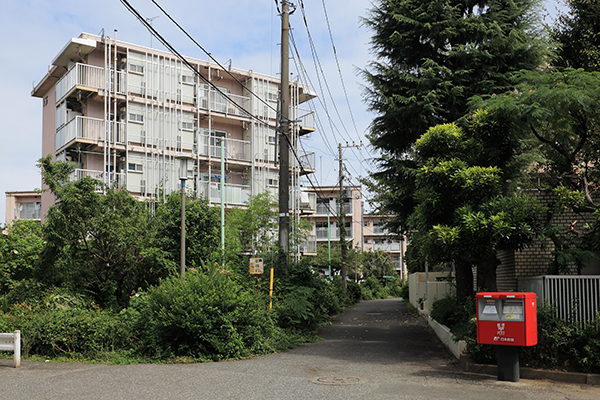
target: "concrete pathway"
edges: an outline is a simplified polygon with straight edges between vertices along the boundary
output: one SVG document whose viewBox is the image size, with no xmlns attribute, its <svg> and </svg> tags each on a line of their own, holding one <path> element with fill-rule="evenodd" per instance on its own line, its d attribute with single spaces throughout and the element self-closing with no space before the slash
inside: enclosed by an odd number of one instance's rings
<svg viewBox="0 0 600 400">
<path fill-rule="evenodd" d="M 408 313 L 404 303 L 397 299 L 364 302 L 334 318 L 333 323 L 319 332 L 324 340 L 281 353 L 241 361 L 177 365 L 161 365 L 153 364 L 118 366 L 71 363 L 47 363 L 23 361 L 20 369 L 11 368 L 12 360 L 0 359 L 0 399 L 291 399 L 415 399 L 507 400 L 600 399 L 600 387 L 568 385 L 544 381 L 498 382 L 493 377 L 462 373 L 421 319 Z"/>
</svg>

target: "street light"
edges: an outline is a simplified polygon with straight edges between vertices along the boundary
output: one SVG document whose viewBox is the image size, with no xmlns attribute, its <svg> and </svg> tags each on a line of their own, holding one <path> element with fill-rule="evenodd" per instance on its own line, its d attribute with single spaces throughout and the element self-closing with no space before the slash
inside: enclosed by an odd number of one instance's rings
<svg viewBox="0 0 600 400">
<path fill-rule="evenodd" d="M 187 163 L 189 159 L 192 159 L 192 157 L 185 155 L 180 155 L 175 157 L 180 160 L 180 171 L 181 191 L 181 230 L 180 253 L 180 276 L 183 281 L 185 274 L 185 248 L 186 240 L 185 236 L 186 232 L 185 225 L 185 183 L 187 179 Z"/>
</svg>

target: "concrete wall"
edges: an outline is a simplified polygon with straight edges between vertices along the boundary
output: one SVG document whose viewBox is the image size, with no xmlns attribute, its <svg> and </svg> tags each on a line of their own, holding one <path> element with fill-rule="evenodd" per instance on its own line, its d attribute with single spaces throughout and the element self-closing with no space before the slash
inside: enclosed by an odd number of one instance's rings
<svg viewBox="0 0 600 400">
<path fill-rule="evenodd" d="M 422 310 L 424 314 L 429 314 L 432 305 L 436 300 L 441 299 L 454 291 L 454 286 L 446 279 L 450 276 L 448 272 L 429 272 L 427 278 L 427 285 L 426 282 L 426 273 L 422 272 L 418 273 L 409 274 L 409 300 L 412 305 L 418 309 Z M 418 303 L 421 298 L 422 300 L 421 304 Z"/>
</svg>

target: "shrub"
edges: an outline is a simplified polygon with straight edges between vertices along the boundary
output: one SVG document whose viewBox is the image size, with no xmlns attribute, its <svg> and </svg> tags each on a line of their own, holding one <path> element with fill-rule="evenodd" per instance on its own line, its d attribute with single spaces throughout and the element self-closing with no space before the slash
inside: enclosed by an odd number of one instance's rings
<svg viewBox="0 0 600 400">
<path fill-rule="evenodd" d="M 176 277 L 165 280 L 161 285 L 151 288 L 148 293 L 148 301 L 138 326 L 143 343 L 143 351 L 156 358 L 189 357 L 200 360 L 217 360 L 241 358 L 253 354 L 261 354 L 272 350 L 270 339 L 277 334 L 271 315 L 266 308 L 266 298 L 257 299 L 256 295 L 244 289 L 227 274 L 212 270 L 206 273 L 188 273 L 183 281 Z"/>
<path fill-rule="evenodd" d="M 368 277 L 365 281 L 361 283 L 360 287 L 361 293 L 361 299 L 366 300 L 380 299 L 387 296 L 384 289 L 376 277 Z"/>
</svg>

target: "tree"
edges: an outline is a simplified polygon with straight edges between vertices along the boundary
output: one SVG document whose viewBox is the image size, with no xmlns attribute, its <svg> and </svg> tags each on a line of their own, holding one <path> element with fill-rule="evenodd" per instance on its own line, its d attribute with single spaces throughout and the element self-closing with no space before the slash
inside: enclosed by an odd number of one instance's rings
<svg viewBox="0 0 600 400">
<path fill-rule="evenodd" d="M 510 87 L 510 74 L 523 69 L 536 69 L 541 63 L 548 49 L 539 30 L 538 0 L 520 0 L 512 2 L 496 0 L 470 1 L 446 0 L 397 0 L 387 1 L 379 0 L 362 22 L 374 32 L 371 43 L 376 59 L 362 73 L 367 83 L 365 99 L 370 110 L 378 114 L 371 126 L 369 138 L 373 146 L 383 153 L 379 161 L 379 170 L 371 175 L 372 181 L 365 183 L 375 194 L 375 202 L 382 213 L 397 215 L 395 228 L 406 229 L 406 220 L 415 205 L 413 195 L 415 188 L 415 165 L 412 153 L 413 144 L 429 127 L 462 120 L 461 127 L 467 123 L 464 119 L 468 111 L 468 98 L 480 94 L 502 93 Z"/>
<path fill-rule="evenodd" d="M 53 163 L 50 156 L 40 160 L 43 180 L 57 197 L 57 204 L 50 207 L 43 229 L 43 237 L 47 241 L 36 274 L 37 278 L 46 284 L 65 287 L 76 293 L 86 294 L 103 307 L 118 307 L 126 304 L 131 291 L 158 283 L 159 279 L 175 271 L 176 264 L 169 260 L 166 254 L 151 244 L 150 214 L 146 205 L 138 201 L 125 191 L 104 187 L 102 182 L 87 177 L 70 183 L 67 178 L 73 166 L 62 162 Z M 104 194 L 97 193 L 99 188 Z"/>
<path fill-rule="evenodd" d="M 227 243 L 238 250 L 238 252 L 265 253 L 272 251 L 275 245 L 275 232 L 277 224 L 277 215 L 271 198 L 268 192 L 264 192 L 255 196 L 251 196 L 245 203 L 247 208 L 235 208 L 230 211 L 226 220 L 226 226 L 228 234 Z"/>
<path fill-rule="evenodd" d="M 11 226 L 4 227 L 0 236 L 0 294 L 5 294 L 14 288 L 15 284 L 19 281 L 32 278 L 34 269 L 40 257 L 43 248 L 42 227 L 39 221 L 27 220 L 15 220 Z"/>
<path fill-rule="evenodd" d="M 523 196 L 514 196 L 507 190 L 506 181 L 511 181 L 513 168 L 518 159 L 516 151 L 520 143 L 511 137 L 510 130 L 502 129 L 501 118 L 482 109 L 471 116 L 468 127 L 463 130 L 453 123 L 431 127 L 415 144 L 415 159 L 418 165 L 415 175 L 415 208 L 408 221 L 409 228 L 413 231 L 412 244 L 418 251 L 411 251 L 410 255 L 432 264 L 452 262 L 456 269 L 457 296 L 462 302 L 473 290 L 472 267 L 477 267 L 477 283 L 479 287 L 492 291 L 496 289 L 495 273 L 498 263 L 496 252 L 502 249 L 520 249 L 530 244 L 538 234 L 538 220 L 543 210 L 534 198 Z M 503 143 L 507 147 L 495 148 L 492 143 Z"/>
<path fill-rule="evenodd" d="M 185 267 L 199 269 L 207 262 L 213 261 L 217 262 L 221 260 L 220 241 L 220 218 L 218 209 L 209 206 L 208 201 L 204 199 L 195 199 L 186 197 L 185 202 L 186 254 Z M 165 202 L 157 204 L 155 213 L 152 219 L 152 229 L 156 246 L 169 255 L 169 259 L 179 265 L 180 260 L 181 228 L 181 193 L 174 192 L 166 197 Z"/>
<path fill-rule="evenodd" d="M 589 250 L 598 250 L 596 237 L 600 228 L 595 219 L 581 225 L 582 229 L 552 225 L 552 218 L 568 210 L 579 214 L 578 221 L 586 221 L 585 212 L 595 212 L 598 208 L 597 200 L 593 196 L 600 179 L 598 156 L 600 149 L 600 96 L 597 89 L 600 84 L 600 73 L 566 68 L 562 71 L 540 72 L 521 72 L 515 76 L 516 85 L 515 90 L 494 96 L 474 98 L 471 105 L 486 108 L 490 113 L 510 116 L 513 122 L 504 128 L 520 138 L 525 151 L 531 155 L 529 164 L 525 170 L 527 180 L 523 180 L 524 185 L 536 181 L 536 187 L 554 192 L 556 200 L 548 208 L 544 221 L 545 236 L 552 241 L 554 259 L 549 268 L 549 273 L 567 272 L 573 264 L 580 271 L 589 257 Z"/>
<path fill-rule="evenodd" d="M 568 67 L 577 69 L 582 68 L 589 71 L 600 71 L 600 2 L 597 0 L 566 0 L 566 4 L 569 8 L 568 13 L 560 13 L 555 24 L 551 29 L 551 36 L 558 44 L 557 58 L 554 63 L 557 66 L 565 68 Z"/>
</svg>

